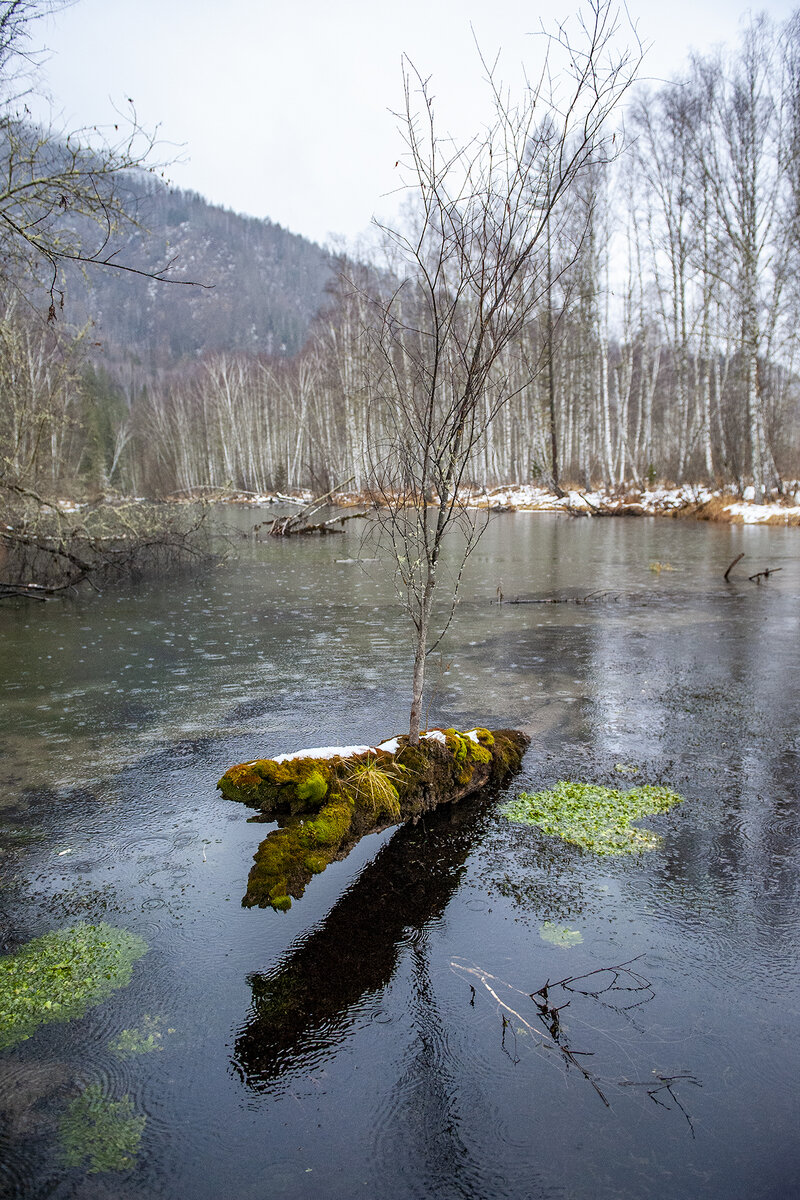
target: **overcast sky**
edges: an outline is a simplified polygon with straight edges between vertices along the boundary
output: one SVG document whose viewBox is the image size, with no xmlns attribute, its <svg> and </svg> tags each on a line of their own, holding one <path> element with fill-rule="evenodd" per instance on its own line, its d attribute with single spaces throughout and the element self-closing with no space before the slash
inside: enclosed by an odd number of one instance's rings
<svg viewBox="0 0 800 1200">
<path fill-rule="evenodd" d="M 51 52 L 44 71 L 58 118 L 71 127 L 114 121 L 114 107 L 133 97 L 142 124 L 160 127 L 165 157 L 181 156 L 168 170 L 171 181 L 236 211 L 267 218 L 323 243 L 332 234 L 354 240 L 377 212 L 388 213 L 400 143 L 391 111 L 402 103 L 400 60 L 404 52 L 433 80 L 441 123 L 463 135 L 481 124 L 481 71 L 470 26 L 487 58 L 501 51 L 504 77 L 515 78 L 522 62 L 533 66 L 541 52 L 541 39 L 532 36 L 541 23 L 566 18 L 577 6 L 567 0 L 343 0 L 167 0 L 79 0 L 38 30 Z M 724 0 L 629 0 L 628 10 L 642 41 L 650 46 L 642 74 L 662 78 L 681 68 L 690 47 L 704 51 L 719 42 L 735 42 L 745 9 Z M 768 0 L 754 8 L 782 21 L 796 5 Z"/>
</svg>

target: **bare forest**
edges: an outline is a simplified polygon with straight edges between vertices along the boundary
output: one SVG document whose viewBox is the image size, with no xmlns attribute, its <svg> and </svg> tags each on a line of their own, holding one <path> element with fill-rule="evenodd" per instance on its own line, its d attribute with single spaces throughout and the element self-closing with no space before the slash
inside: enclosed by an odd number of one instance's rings
<svg viewBox="0 0 800 1200">
<path fill-rule="evenodd" d="M 754 487 L 757 499 L 800 475 L 797 360 L 800 319 L 800 14 L 781 26 L 753 17 L 737 45 L 690 61 L 681 76 L 661 85 L 638 83 L 615 114 L 614 154 L 588 156 L 570 180 L 569 206 L 558 209 L 526 265 L 537 300 L 495 356 L 483 388 L 487 413 L 463 481 L 479 488 L 511 483 L 642 488 L 660 481 Z M 47 324 L 10 288 L 0 322 L 0 455 L 6 482 L 63 497 L 105 493 L 158 497 L 215 486 L 260 493 L 291 488 L 368 490 L 373 484 L 370 450 L 391 427 L 394 409 L 373 385 L 386 363 L 381 321 L 405 279 L 389 243 L 370 258 L 330 257 L 285 234 L 271 260 L 280 265 L 282 295 L 289 295 L 293 269 L 314 285 L 273 328 L 291 328 L 291 337 L 261 333 L 268 301 L 263 281 L 243 279 L 201 296 L 145 278 L 131 321 L 158 291 L 149 323 L 160 337 L 127 328 L 107 283 L 101 313 L 78 329 L 73 320 L 89 303 L 74 280 L 64 307 Z M 203 213 L 198 199 L 171 192 L 148 177 L 146 191 L 175 210 L 186 250 Z M 208 283 L 215 284 L 225 257 L 225 230 L 244 220 L 230 214 L 205 223 L 202 235 L 215 254 Z M 227 329 L 232 311 L 249 328 L 224 342 L 192 338 L 186 328 Z M 413 328 L 415 291 L 402 291 L 403 322 Z M 169 333 L 170 310 L 183 306 L 184 333 Z M 493 380 L 501 377 L 507 401 L 493 409 Z M 164 235 L 161 248 L 170 254 L 176 238 Z M 257 232 L 249 222 L 243 257 Z"/>
</svg>

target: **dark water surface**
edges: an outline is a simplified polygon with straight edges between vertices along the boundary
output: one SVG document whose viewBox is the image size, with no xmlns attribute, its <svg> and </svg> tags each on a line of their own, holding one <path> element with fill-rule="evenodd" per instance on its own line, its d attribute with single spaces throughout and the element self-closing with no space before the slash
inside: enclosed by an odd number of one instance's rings
<svg viewBox="0 0 800 1200">
<path fill-rule="evenodd" d="M 259 547 L 204 580 L 170 581 L 131 594 L 0 609 L 0 950 L 79 920 L 106 921 L 142 935 L 150 947 L 127 986 L 76 1022 L 51 1025 L 0 1055 L 0 1194 L 18 1198 L 360 1198 L 707 1198 L 780 1200 L 800 1194 L 797 1081 L 800 1074 L 799 803 L 800 533 L 638 519 L 583 521 L 518 513 L 496 519 L 475 554 L 441 667 L 433 663 L 431 724 L 518 726 L 534 738 L 522 773 L 505 795 L 571 778 L 607 784 L 664 783 L 686 795 L 686 803 L 646 824 L 664 837 L 659 848 L 635 858 L 596 858 L 503 819 L 498 796 L 479 797 L 406 828 L 365 839 L 346 861 L 330 866 L 286 915 L 240 907 L 253 852 L 269 830 L 214 789 L 229 764 L 307 746 L 376 741 L 403 729 L 410 671 L 409 636 L 390 587 L 375 564 L 357 565 L 360 532 Z M 146 1120 L 134 1167 L 99 1173 L 65 1164 L 58 1133 L 68 1105 L 90 1084 Z M 629 973 L 592 975 L 572 992 L 550 988 L 549 1005 L 571 1002 L 546 1028 L 529 996 L 544 984 L 630 962 Z M 120 1059 L 110 1047 L 123 1030 L 158 1028 L 162 1050 Z M 507 599 L 587 598 L 587 603 L 492 605 L 498 586 Z M 759 587 L 745 577 L 766 566 L 783 568 Z M 738 552 L 746 552 L 729 585 L 721 577 Z"/>
</svg>

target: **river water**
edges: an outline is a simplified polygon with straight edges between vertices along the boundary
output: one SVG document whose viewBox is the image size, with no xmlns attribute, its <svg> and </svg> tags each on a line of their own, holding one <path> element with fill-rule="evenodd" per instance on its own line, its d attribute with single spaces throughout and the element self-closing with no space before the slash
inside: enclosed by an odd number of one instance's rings
<svg viewBox="0 0 800 1200">
<path fill-rule="evenodd" d="M 798 754 L 800 750 L 800 533 L 677 522 L 508 514 L 495 519 L 474 554 L 441 661 L 432 661 L 430 725 L 521 727 L 533 738 L 521 774 L 505 789 L 362 841 L 345 861 L 329 866 L 287 914 L 240 907 L 253 852 L 269 829 L 215 789 L 228 765 L 303 747 L 377 741 L 404 729 L 412 653 L 405 619 L 379 563 L 367 562 L 355 521 L 340 536 L 252 545 L 211 575 L 63 602 L 1 608 L 0 950 L 83 919 L 135 931 L 149 944 L 128 985 L 75 1022 L 49 1025 L 0 1055 L 0 1193 L 16 1198 L 259 1200 L 308 1197 L 464 1200 L 552 1198 L 781 1200 L 800 1193 L 796 1090 L 800 1069 Z M 659 847 L 636 857 L 598 858 L 502 817 L 502 798 L 567 778 L 611 785 L 666 783 L 687 800 L 646 825 L 663 836 Z M 132 1166 L 122 1171 L 65 1165 L 63 1113 L 90 1086 L 145 1121 Z M 121 1058 L 112 1048 L 123 1030 L 158 1031 L 157 1050 Z M 548 1006 L 570 1005 L 545 1023 L 530 996 L 549 980 Z M 757 585 L 746 577 L 766 566 L 782 570 Z M 726 584 L 723 571 L 740 551 L 746 554 Z M 231 517 L 244 529 L 259 517 L 244 511 Z"/>
</svg>

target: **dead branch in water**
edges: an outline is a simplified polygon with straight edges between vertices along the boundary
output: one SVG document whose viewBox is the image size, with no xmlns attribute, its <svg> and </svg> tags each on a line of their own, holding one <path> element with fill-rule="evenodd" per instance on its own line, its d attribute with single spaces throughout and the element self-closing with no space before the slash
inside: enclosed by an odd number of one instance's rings
<svg viewBox="0 0 800 1200">
<path fill-rule="evenodd" d="M 319 533 L 320 535 L 335 534 L 343 532 L 341 526 L 350 520 L 371 516 L 372 509 L 367 509 L 355 513 L 340 515 L 318 523 L 301 522 L 301 514 L 274 519 L 269 525 L 267 532 L 270 537 L 281 537 Z"/>
<path fill-rule="evenodd" d="M 611 1105 L 605 1090 L 609 1085 L 642 1088 L 655 1103 L 670 1110 L 672 1106 L 662 1098 L 666 1093 L 685 1117 L 694 1138 L 694 1128 L 689 1114 L 674 1090 L 679 1083 L 689 1082 L 697 1086 L 703 1085 L 691 1074 L 670 1074 L 652 1071 L 656 1082 L 621 1079 L 609 1082 L 590 1069 L 582 1060 L 593 1056 L 594 1052 L 576 1049 L 567 1042 L 560 1014 L 572 1004 L 572 997 L 582 997 L 596 1001 L 623 1016 L 654 999 L 655 992 L 649 980 L 632 966 L 639 961 L 639 957 L 623 962 L 552 982 L 548 979 L 536 992 L 527 993 L 475 965 L 468 965 L 457 960 L 451 961 L 451 968 L 463 976 L 476 980 L 499 1006 L 502 1023 L 501 1050 L 517 1065 L 521 1060 L 506 1049 L 506 1034 L 509 1028 L 514 1035 L 512 1019 L 518 1022 L 517 1031 L 532 1035 L 538 1048 L 559 1053 L 567 1068 L 574 1067 L 593 1088 L 606 1107 Z M 535 1004 L 538 1022 L 547 1030 L 546 1034 L 523 1015 L 525 1001 Z M 470 1006 L 475 1007 L 476 987 L 467 979 L 471 992 Z M 560 990 L 559 1003 L 554 1003 L 552 997 L 556 989 Z M 567 992 L 570 998 L 562 999 Z"/>
<path fill-rule="evenodd" d="M 591 592 L 582 597 L 516 598 L 506 602 L 512 605 L 533 604 L 564 604 L 573 603 L 577 605 L 601 602 L 616 602 L 620 600 L 622 593 L 602 592 Z M 498 602 L 502 602 L 502 595 Z"/>
<path fill-rule="evenodd" d="M 316 497 L 301 507 L 298 512 L 256 524 L 252 530 L 254 534 L 267 525 L 267 535 L 271 537 L 283 537 L 316 533 L 323 535 L 342 532 L 341 528 L 336 528 L 347 521 L 368 516 L 373 511 L 375 504 L 365 510 L 332 518 L 315 524 L 311 520 L 332 498 L 337 492 L 341 492 L 356 477 L 352 476 L 321 496 Z"/>
<path fill-rule="evenodd" d="M 728 581 L 730 573 L 734 566 L 736 566 L 739 561 L 745 557 L 744 552 L 740 552 L 732 561 L 724 574 L 724 580 Z"/>
<path fill-rule="evenodd" d="M 0 497 L 5 500 L 5 521 L 0 524 L 0 599 L 26 597 L 40 601 L 85 586 L 94 590 L 123 581 L 174 573 L 180 569 L 204 568 L 220 557 L 212 549 L 213 538 L 207 523 L 208 509 L 202 505 L 190 513 L 182 507 L 136 502 L 115 504 L 97 503 L 72 512 L 27 490 L 7 485 Z"/>
<path fill-rule="evenodd" d="M 767 579 L 771 575 L 783 569 L 781 568 L 765 568 L 764 570 L 748 577 L 748 580 L 760 584 L 762 578 Z"/>
</svg>

